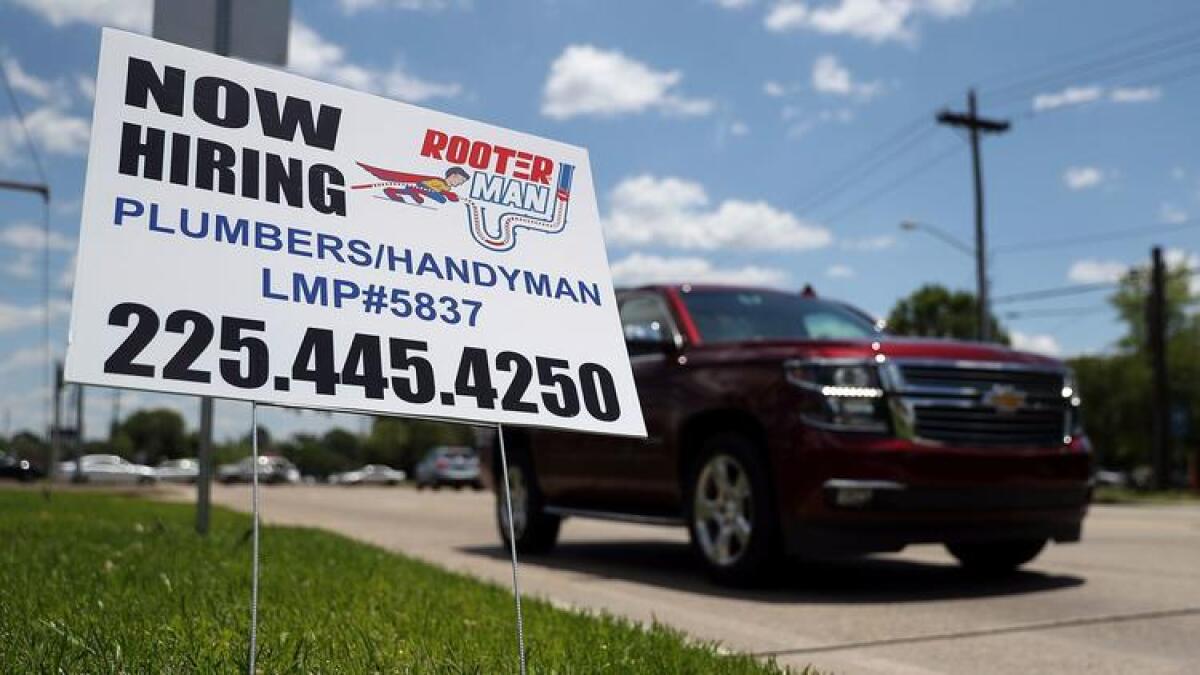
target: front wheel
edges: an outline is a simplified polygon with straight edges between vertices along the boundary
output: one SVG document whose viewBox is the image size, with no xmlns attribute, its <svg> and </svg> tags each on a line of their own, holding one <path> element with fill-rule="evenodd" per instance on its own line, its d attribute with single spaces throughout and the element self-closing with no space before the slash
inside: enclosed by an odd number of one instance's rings
<svg viewBox="0 0 1200 675">
<path fill-rule="evenodd" d="M 1046 539 L 1032 539 L 1028 540 L 1012 540 L 981 542 L 952 542 L 945 544 L 948 550 L 966 570 L 992 575 L 1008 574 L 1032 560 L 1042 551 L 1046 544 Z"/>
<path fill-rule="evenodd" d="M 544 512 L 543 503 L 530 462 L 519 456 L 509 458 L 508 479 L 512 511 L 512 533 L 518 553 L 548 553 L 556 544 L 561 524 L 561 518 Z M 510 532 L 508 510 L 502 483 L 496 489 L 496 505 L 497 525 L 502 540 L 507 547 L 510 543 Z M 502 479 L 502 472 L 498 477 Z"/>
<path fill-rule="evenodd" d="M 686 497 L 687 519 L 692 546 L 716 582 L 733 585 L 748 585 L 765 581 L 776 560 L 776 516 L 770 494 L 766 467 L 758 448 L 746 438 L 736 434 L 717 434 L 705 440 L 688 474 Z"/>
</svg>

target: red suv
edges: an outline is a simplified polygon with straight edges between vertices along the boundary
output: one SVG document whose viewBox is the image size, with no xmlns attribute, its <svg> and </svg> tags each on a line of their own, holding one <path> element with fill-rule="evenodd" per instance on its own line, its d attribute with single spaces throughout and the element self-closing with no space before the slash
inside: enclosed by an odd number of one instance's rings
<svg viewBox="0 0 1200 675">
<path fill-rule="evenodd" d="M 1081 432 L 1079 400 L 1071 374 L 1059 361 L 988 344 L 887 336 L 868 315 L 847 305 L 802 294 L 763 289 L 684 285 L 647 287 L 618 292 L 619 310 L 648 432 L 646 440 L 544 430 L 505 429 L 517 550 L 546 553 L 554 546 L 563 517 L 578 516 L 688 527 L 693 547 L 717 580 L 734 583 L 752 580 L 780 557 L 897 551 L 911 543 L 943 543 L 964 566 L 987 571 L 1010 571 L 1034 558 L 1049 541 L 1078 542 L 1090 495 L 1091 446 Z M 485 477 L 500 482 L 494 448 L 484 451 Z M 496 500 L 500 534 L 507 542 L 507 518 L 502 496 Z"/>
</svg>

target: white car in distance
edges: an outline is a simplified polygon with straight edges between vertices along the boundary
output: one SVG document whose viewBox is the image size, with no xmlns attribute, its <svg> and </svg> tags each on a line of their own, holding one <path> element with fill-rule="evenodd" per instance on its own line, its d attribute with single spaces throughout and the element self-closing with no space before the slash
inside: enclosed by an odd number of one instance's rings
<svg viewBox="0 0 1200 675">
<path fill-rule="evenodd" d="M 169 482 L 191 484 L 198 480 L 199 472 L 199 464 L 196 458 L 180 458 L 162 461 L 154 470 L 159 480 Z"/>
<path fill-rule="evenodd" d="M 407 477 L 404 471 L 394 469 L 388 466 L 379 464 L 368 464 L 356 470 L 344 472 L 336 475 L 334 482 L 340 485 L 397 485 L 404 481 Z"/>
<path fill-rule="evenodd" d="M 133 463 L 117 455 L 105 454 L 82 455 L 77 466 L 75 461 L 60 462 L 59 467 L 59 475 L 62 479 L 82 483 L 109 484 L 151 484 L 159 480 L 154 469 L 144 465 Z"/>
</svg>

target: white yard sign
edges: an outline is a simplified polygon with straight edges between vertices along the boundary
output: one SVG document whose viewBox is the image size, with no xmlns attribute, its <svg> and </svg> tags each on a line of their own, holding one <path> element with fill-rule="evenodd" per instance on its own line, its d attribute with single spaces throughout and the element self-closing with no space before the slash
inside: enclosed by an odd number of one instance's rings
<svg viewBox="0 0 1200 675">
<path fill-rule="evenodd" d="M 550 427 L 635 436 L 646 433 L 617 314 L 586 150 L 114 30 L 105 30 L 102 43 L 66 369 L 70 381 L 308 407 Z"/>
</svg>

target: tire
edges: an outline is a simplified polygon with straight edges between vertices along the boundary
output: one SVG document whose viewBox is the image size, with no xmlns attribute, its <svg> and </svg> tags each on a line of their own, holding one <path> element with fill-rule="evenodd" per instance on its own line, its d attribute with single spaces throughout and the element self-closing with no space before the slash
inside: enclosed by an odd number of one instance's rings
<svg viewBox="0 0 1200 675">
<path fill-rule="evenodd" d="M 1047 543 L 1045 539 L 1030 539 L 981 542 L 949 542 L 944 545 L 966 570 L 987 575 L 1001 575 L 1013 573 L 1021 566 L 1033 560 L 1044 548 Z"/>
<path fill-rule="evenodd" d="M 711 578 L 718 583 L 735 586 L 757 585 L 768 581 L 775 569 L 778 558 L 778 520 L 772 497 L 766 463 L 759 448 L 742 434 L 718 433 L 704 439 L 685 476 L 685 515 L 693 550 L 705 566 Z"/>
<path fill-rule="evenodd" d="M 512 499 L 513 529 L 516 551 L 526 554 L 543 554 L 551 552 L 557 542 L 561 524 L 561 517 L 545 513 L 543 500 L 530 459 L 523 450 L 514 449 L 508 452 L 508 481 Z M 507 504 L 503 487 L 503 471 L 498 467 L 495 496 L 496 522 L 500 537 L 506 548 L 510 545 Z"/>
</svg>

